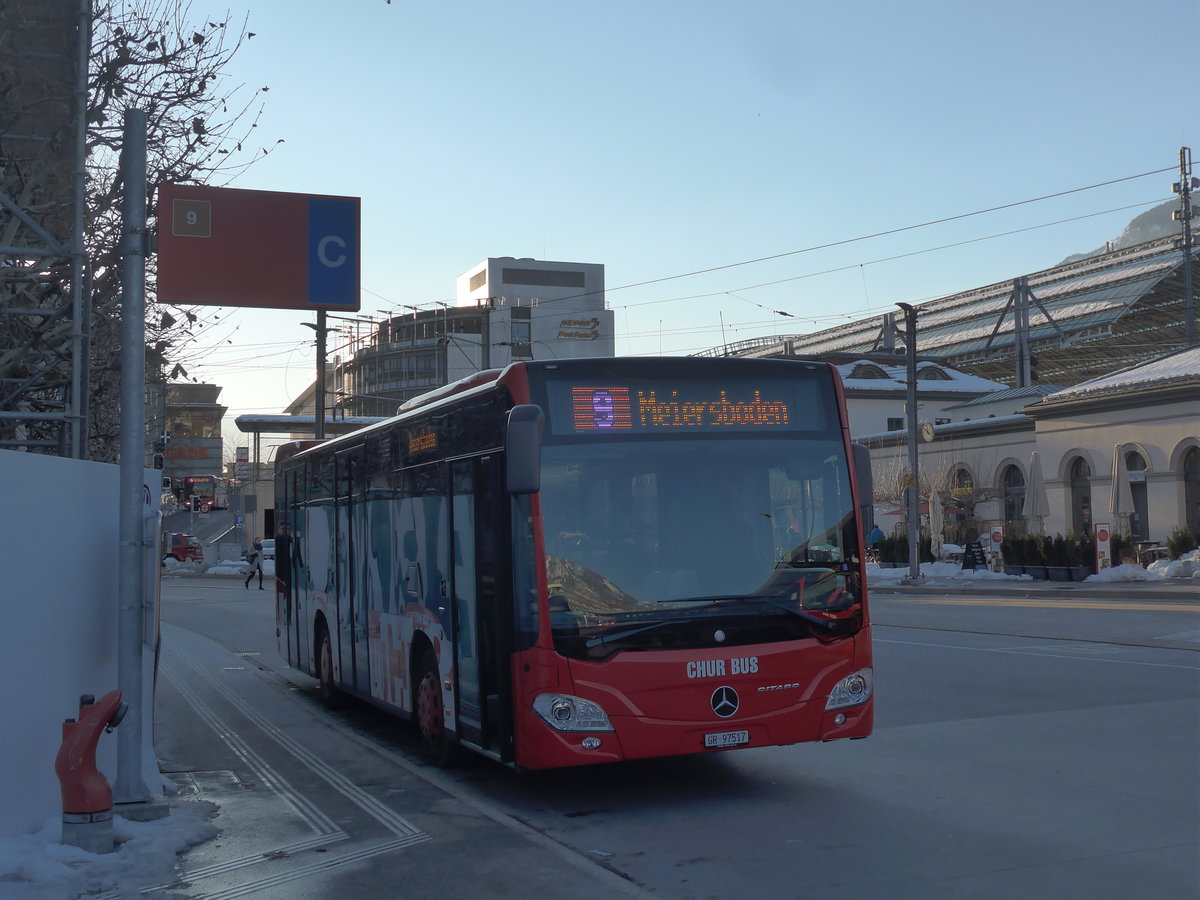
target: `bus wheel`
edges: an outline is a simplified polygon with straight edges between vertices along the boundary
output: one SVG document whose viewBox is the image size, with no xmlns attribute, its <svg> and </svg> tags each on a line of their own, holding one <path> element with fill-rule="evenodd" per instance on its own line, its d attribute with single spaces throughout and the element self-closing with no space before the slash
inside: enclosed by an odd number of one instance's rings
<svg viewBox="0 0 1200 900">
<path fill-rule="evenodd" d="M 318 697 L 327 708 L 336 709 L 340 704 L 340 696 L 334 682 L 331 639 L 327 628 L 323 626 L 319 630 L 317 663 L 318 685 Z"/>
<path fill-rule="evenodd" d="M 434 654 L 427 650 L 422 659 L 416 690 L 416 715 L 423 755 L 429 763 L 439 767 L 445 767 L 451 764 L 455 756 L 456 745 L 445 727 L 441 680 Z"/>
</svg>

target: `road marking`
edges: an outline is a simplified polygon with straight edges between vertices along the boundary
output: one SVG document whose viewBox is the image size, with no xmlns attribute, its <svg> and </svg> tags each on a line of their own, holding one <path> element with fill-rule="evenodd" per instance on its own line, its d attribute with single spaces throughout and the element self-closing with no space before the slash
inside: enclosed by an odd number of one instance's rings
<svg viewBox="0 0 1200 900">
<path fill-rule="evenodd" d="M 1158 636 L 1154 640 L 1168 640 L 1179 641 L 1196 642 L 1200 643 L 1200 630 L 1195 630 L 1191 631 L 1178 632 L 1173 634 Z"/>
<path fill-rule="evenodd" d="M 1037 652 L 1027 648 L 987 647 L 884 639 L 875 636 L 872 643 L 887 644 L 978 652 L 1023 655 L 1037 655 L 1044 658 L 1053 658 L 1084 662 L 1101 662 L 1159 668 L 1178 669 L 1189 671 L 1200 671 L 1200 666 L 1160 663 L 1075 654 L 1056 653 L 1043 651 Z M 1146 646 L 1145 649 L 1159 652 L 1160 648 Z M 1179 653 L 1191 653 L 1192 651 L 1180 650 Z"/>
<path fill-rule="evenodd" d="M 966 606 L 981 606 L 1027 608 L 1091 609 L 1096 610 L 1184 612 L 1200 613 L 1200 604 L 1184 603 L 1173 604 L 1130 601 L 1117 601 L 1061 599 L 1019 598 L 990 597 L 985 599 L 965 598 L 942 599 L 919 597 L 908 597 L 905 601 L 931 605 Z"/>
<path fill-rule="evenodd" d="M 195 659 L 177 646 L 166 643 L 162 672 L 197 714 L 262 783 L 301 816 L 316 834 L 313 839 L 273 848 L 269 852 L 253 854 L 183 873 L 189 883 L 281 859 L 295 861 L 294 853 L 348 840 L 350 836 L 341 829 L 304 794 L 296 790 L 184 681 L 177 663 L 181 662 L 197 673 L 207 684 L 283 749 L 397 837 L 339 853 L 309 864 L 293 865 L 251 881 L 203 895 L 214 900 L 231 900 L 325 871 L 430 841 L 432 837 L 380 802 L 278 728 Z M 142 888 L 141 894 L 150 894 L 180 886 L 176 883 Z M 231 671 L 236 667 L 221 667 L 219 671 Z"/>
</svg>

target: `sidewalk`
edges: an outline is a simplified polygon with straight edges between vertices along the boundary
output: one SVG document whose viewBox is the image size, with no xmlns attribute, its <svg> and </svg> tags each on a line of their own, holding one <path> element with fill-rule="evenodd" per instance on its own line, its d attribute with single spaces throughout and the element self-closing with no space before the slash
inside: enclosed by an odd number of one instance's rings
<svg viewBox="0 0 1200 900">
<path fill-rule="evenodd" d="M 216 803 L 218 837 L 186 852 L 180 882 L 152 886 L 155 891 L 174 897 L 320 898 L 352 896 L 360 900 L 398 896 L 409 898 L 644 896 L 638 886 L 458 790 L 453 781 L 359 734 L 349 722 L 295 696 L 308 677 L 288 669 L 285 677 L 185 629 L 165 624 L 157 701 L 156 746 L 163 774 L 181 788 L 177 799 Z"/>
</svg>

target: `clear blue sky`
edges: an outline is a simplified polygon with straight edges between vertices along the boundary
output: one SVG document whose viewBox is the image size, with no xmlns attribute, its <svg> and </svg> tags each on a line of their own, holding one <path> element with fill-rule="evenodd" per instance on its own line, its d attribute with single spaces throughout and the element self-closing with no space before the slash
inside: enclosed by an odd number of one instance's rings
<svg viewBox="0 0 1200 900">
<path fill-rule="evenodd" d="M 899 234 L 796 252 L 1176 166 L 1181 145 L 1200 153 L 1200 117 L 1196 113 L 1200 5 L 1194 0 L 1011 2 L 875 2 L 608 0 L 604 3 L 350 0 L 336 5 L 298 0 L 254 0 L 247 27 L 257 35 L 241 49 L 229 74 L 248 88 L 271 87 L 257 134 L 264 146 L 286 140 L 229 186 L 362 197 L 364 313 L 453 299 L 455 277 L 489 255 L 604 263 L 620 354 L 681 354 L 765 334 L 805 332 L 1045 268 L 1115 237 L 1136 214 L 1171 197 L 1173 171 Z M 313 378 L 312 313 L 218 310 L 222 320 L 200 337 L 213 346 L 191 373 L 222 386 L 230 414 L 276 413 Z M 622 287 L 779 254 L 782 258 L 638 287 Z"/>
</svg>

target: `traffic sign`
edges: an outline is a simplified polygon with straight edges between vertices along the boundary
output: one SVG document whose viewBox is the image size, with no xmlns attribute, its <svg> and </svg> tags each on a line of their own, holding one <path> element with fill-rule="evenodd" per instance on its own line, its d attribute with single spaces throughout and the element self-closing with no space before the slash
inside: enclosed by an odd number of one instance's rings
<svg viewBox="0 0 1200 900">
<path fill-rule="evenodd" d="M 360 198 L 166 184 L 158 185 L 158 300 L 167 303 L 289 309 L 354 311 L 360 308 Z"/>
</svg>

